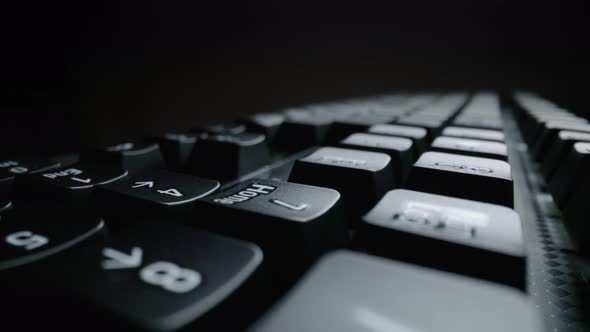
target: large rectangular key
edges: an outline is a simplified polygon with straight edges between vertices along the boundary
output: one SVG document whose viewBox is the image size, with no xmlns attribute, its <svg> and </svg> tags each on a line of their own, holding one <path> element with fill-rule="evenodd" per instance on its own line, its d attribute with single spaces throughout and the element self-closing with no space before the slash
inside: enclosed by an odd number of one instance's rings
<svg viewBox="0 0 590 332">
<path fill-rule="evenodd" d="M 568 155 L 558 167 L 548 186 L 556 204 L 562 209 L 565 207 L 573 193 L 580 186 L 582 181 L 590 168 L 590 142 L 576 142 L 569 150 Z"/>
<path fill-rule="evenodd" d="M 495 130 L 484 129 L 461 127 L 456 127 L 450 126 L 443 129 L 442 135 L 447 136 L 465 138 L 487 140 L 504 142 L 505 138 L 503 131 Z"/>
<path fill-rule="evenodd" d="M 438 194 L 502 205 L 513 208 L 513 183 L 509 164 L 503 161 L 493 159 L 465 156 L 453 154 L 434 152 L 427 152 L 421 156 L 411 169 L 406 187 L 413 190 Z"/>
<path fill-rule="evenodd" d="M 480 278 L 509 285 L 524 290 L 526 278 L 526 257 L 523 240 L 521 223 L 518 214 L 511 209 L 501 206 L 455 198 L 406 190 L 394 190 L 387 193 L 372 210 L 364 216 L 360 234 L 363 244 L 370 252 L 385 256 Z"/>
<path fill-rule="evenodd" d="M 55 294 L 49 298 L 54 306 L 47 306 L 43 314 L 54 320 L 55 328 L 69 331 L 78 330 L 80 322 L 92 323 L 91 330 L 120 330 L 173 331 L 189 326 L 195 330 L 214 330 L 221 326 L 230 330 L 241 330 L 257 310 L 262 310 L 269 290 L 268 283 L 261 283 L 259 271 L 263 262 L 263 252 L 253 244 L 204 232 L 162 220 L 139 224 L 104 241 L 97 241 L 71 251 L 39 267 L 43 273 L 38 273 L 38 283 Z M 77 319 L 63 319 L 64 311 Z"/>
<path fill-rule="evenodd" d="M 547 182 L 551 181 L 552 178 L 558 168 L 563 165 L 564 161 L 572 147 L 577 142 L 590 142 L 590 133 L 577 132 L 573 131 L 560 131 L 558 134 L 554 143 L 552 143 L 541 164 L 541 170 Z"/>
<path fill-rule="evenodd" d="M 325 256 L 311 269 L 291 292 L 248 331 L 255 332 L 292 332 L 311 331 L 334 332 L 412 332 L 422 331 L 455 332 L 495 332 L 499 331 L 522 332 L 542 331 L 541 318 L 529 297 L 514 289 L 487 282 L 349 251 L 339 251 Z"/>
</svg>

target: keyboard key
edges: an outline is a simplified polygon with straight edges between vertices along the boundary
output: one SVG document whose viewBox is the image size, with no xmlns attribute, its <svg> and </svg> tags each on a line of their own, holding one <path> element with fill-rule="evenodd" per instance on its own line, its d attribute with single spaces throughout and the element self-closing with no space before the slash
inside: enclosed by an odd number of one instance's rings
<svg viewBox="0 0 590 332">
<path fill-rule="evenodd" d="M 155 139 L 159 144 L 164 161 L 166 162 L 167 168 L 174 170 L 182 170 L 186 167 L 199 135 L 198 133 L 182 132 L 169 132 Z"/>
<path fill-rule="evenodd" d="M 220 233 L 254 242 L 261 246 L 267 257 L 267 262 L 276 274 L 280 274 L 283 279 L 290 280 L 295 278 L 316 258 L 329 250 L 345 246 L 348 241 L 348 231 L 343 221 L 344 215 L 340 194 L 332 189 L 271 180 L 253 179 L 240 184 L 220 193 L 215 194 L 198 201 L 195 208 L 194 221 L 198 226 Z"/>
<path fill-rule="evenodd" d="M 313 267 L 287 296 L 248 330 L 259 332 L 297 332 L 301 331 L 350 332 L 398 331 L 483 332 L 508 331 L 530 332 L 542 330 L 541 319 L 533 304 L 526 295 L 514 289 L 479 280 L 348 251 L 340 251 L 325 256 Z"/>
<path fill-rule="evenodd" d="M 288 113 L 276 137 L 277 146 L 282 149 L 287 151 L 300 150 L 323 143 L 325 139 L 331 124 L 334 120 L 334 116 L 329 116 L 323 115 L 317 116 L 307 111 L 299 111 L 298 116 L 292 113 Z"/>
<path fill-rule="evenodd" d="M 425 117 L 408 117 L 399 119 L 396 123 L 400 125 L 408 126 L 425 128 L 427 131 L 427 135 L 429 142 L 435 137 L 440 135 L 441 131 L 445 124 L 445 121 L 438 119 L 429 118 Z"/>
<path fill-rule="evenodd" d="M 547 153 L 542 162 L 541 170 L 547 181 L 549 183 L 559 166 L 561 166 L 566 158 L 574 143 L 582 141 L 583 142 L 590 142 L 590 133 L 586 133 L 571 131 L 560 131 L 557 136 L 556 140 L 551 145 Z"/>
<path fill-rule="evenodd" d="M 191 324 L 198 330 L 215 330 L 220 324 L 231 330 L 240 330 L 253 310 L 260 310 L 266 291 L 259 288 L 259 271 L 263 258 L 261 250 L 253 244 L 198 231 L 185 226 L 176 225 L 163 220 L 159 223 L 151 222 L 138 225 L 118 234 L 109 240 L 80 248 L 49 263 L 42 277 L 49 285 L 60 291 L 54 299 L 60 305 L 53 311 L 66 312 L 73 310 L 84 318 L 85 311 L 97 308 L 88 318 L 93 317 L 92 324 L 93 329 L 173 331 Z M 80 323 L 79 319 L 63 321 L 59 325 L 68 329 Z"/>
<path fill-rule="evenodd" d="M 281 126 L 285 119 L 285 115 L 278 113 L 260 113 L 251 116 L 241 121 L 240 123 L 245 124 L 248 131 L 251 132 L 261 133 L 264 134 L 269 142 L 273 142 L 273 141 Z"/>
<path fill-rule="evenodd" d="M 182 214 L 190 212 L 195 201 L 212 193 L 220 186 L 219 182 L 188 175 L 159 170 L 142 173 L 119 181 L 95 187 L 94 196 L 99 209 L 106 216 L 116 216 L 125 219 L 136 219 L 143 216 Z"/>
<path fill-rule="evenodd" d="M 359 132 L 364 132 L 370 127 L 377 124 L 387 124 L 391 122 L 395 119 L 395 115 L 385 115 L 381 114 L 375 115 L 370 115 L 361 114 L 357 115 L 353 115 L 339 118 L 334 121 L 330 129 L 328 136 L 328 143 L 336 143 L 354 133 Z"/>
<path fill-rule="evenodd" d="M 439 136 L 433 142 L 430 148 L 434 151 L 459 154 L 477 157 L 490 158 L 506 161 L 508 160 L 507 148 L 504 143 L 488 141 L 476 139 L 470 139 L 451 137 Z"/>
<path fill-rule="evenodd" d="M 222 180 L 230 180 L 238 178 L 269 164 L 270 162 L 270 153 L 268 145 L 264 135 L 256 133 L 241 133 L 243 134 L 231 135 L 225 134 L 204 136 L 196 142 L 190 164 L 190 172 L 196 175 L 211 179 Z"/>
<path fill-rule="evenodd" d="M 506 162 L 493 159 L 474 157 L 435 152 L 427 152 L 421 156 L 411 169 L 406 188 L 413 190 L 479 201 L 513 207 L 513 184 L 511 174 L 510 165 Z"/>
<path fill-rule="evenodd" d="M 555 141 L 559 132 L 563 130 L 590 133 L 590 124 L 575 122 L 577 123 L 554 122 L 553 121 L 545 123 L 545 124 L 540 132 L 536 137 L 531 149 L 531 154 L 535 160 L 542 161 L 551 146 Z"/>
<path fill-rule="evenodd" d="M 412 140 L 415 151 L 414 159 L 417 159 L 421 154 L 427 150 L 428 146 L 427 132 L 425 128 L 417 127 L 405 126 L 386 124 L 372 125 L 368 130 L 369 133 L 383 135 L 388 135 L 408 138 Z"/>
<path fill-rule="evenodd" d="M 466 127 L 483 129 L 500 131 L 503 130 L 503 125 L 501 119 L 492 118 L 485 116 L 475 115 L 477 116 L 471 116 L 459 115 L 453 122 L 453 126 L 461 126 Z"/>
<path fill-rule="evenodd" d="M 549 183 L 549 191 L 552 195 L 556 204 L 562 209 L 566 206 L 572 195 L 581 184 L 581 182 L 590 168 L 590 143 L 586 142 L 577 142 L 571 148 L 565 160 L 562 160 L 553 177 Z"/>
<path fill-rule="evenodd" d="M 63 210 L 53 209 L 46 209 L 40 210 L 26 209 L 24 210 L 13 210 L 0 216 L 0 222 L 2 226 L 0 230 L 0 270 L 12 269 L 29 264 L 60 253 L 101 232 L 105 223 L 99 218 L 87 215 L 70 213 Z"/>
<path fill-rule="evenodd" d="M 523 241 L 521 224 L 518 214 L 511 209 L 501 206 L 406 190 L 393 190 L 386 194 L 374 208 L 363 218 L 364 222 L 360 235 L 366 248 L 371 252 L 388 257 L 425 265 L 453 272 L 465 274 L 516 287 L 525 290 L 526 258 Z"/>
<path fill-rule="evenodd" d="M 48 202 L 62 204 L 69 206 L 82 207 L 88 207 L 89 200 L 91 192 L 94 186 L 117 181 L 126 177 L 128 173 L 126 170 L 110 167 L 85 163 L 82 162 L 68 167 L 60 168 L 33 174 L 26 175 L 17 179 L 16 198 L 16 202 L 24 204 L 35 202 Z"/>
<path fill-rule="evenodd" d="M 205 127 L 202 131 L 208 134 L 213 135 L 237 135 L 242 134 L 246 132 L 246 125 L 239 123 L 232 122 L 230 123 L 221 123 L 212 125 Z M 201 130 L 197 129 L 192 130 L 196 133 L 201 132 Z"/>
<path fill-rule="evenodd" d="M 392 172 L 391 158 L 387 154 L 329 147 L 324 147 L 307 156 L 296 161 L 289 179 L 292 182 L 313 185 L 335 189 L 342 194 L 349 222 L 355 223 L 357 218 L 369 209 L 380 199 L 383 194 L 394 187 Z"/>
<path fill-rule="evenodd" d="M 28 158 L 24 159 L 18 158 L 14 159 L 0 161 L 0 209 L 10 204 L 13 198 L 15 177 L 20 175 L 41 172 L 59 167 L 61 163 L 53 161 Z"/>
<path fill-rule="evenodd" d="M 404 182 L 413 161 L 412 141 L 407 138 L 395 137 L 391 136 L 362 133 L 355 133 L 340 142 L 339 146 L 345 148 L 377 152 L 388 154 L 392 160 L 392 165 L 394 180 L 395 183 L 400 184 Z"/>
<path fill-rule="evenodd" d="M 150 169 L 164 168 L 164 162 L 161 155 L 159 145 L 155 143 L 132 143 L 129 142 L 93 150 L 82 153 L 81 160 L 87 162 L 124 169 L 132 173 Z"/>
<path fill-rule="evenodd" d="M 504 142 L 505 139 L 503 131 L 471 128 L 461 127 L 456 127 L 450 126 L 443 129 L 442 135 L 446 136 L 473 139 L 488 140 L 495 141 Z"/>
</svg>

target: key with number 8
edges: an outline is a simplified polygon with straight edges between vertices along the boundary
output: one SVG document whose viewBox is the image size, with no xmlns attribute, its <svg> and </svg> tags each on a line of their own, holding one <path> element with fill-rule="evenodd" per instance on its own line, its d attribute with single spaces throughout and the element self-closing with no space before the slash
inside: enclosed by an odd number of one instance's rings
<svg viewBox="0 0 590 332">
<path fill-rule="evenodd" d="M 124 329 L 131 328 L 154 331 L 172 331 L 190 324 L 209 330 L 216 318 L 248 308 L 261 309 L 263 294 L 256 286 L 262 261 L 262 251 L 252 244 L 195 230 L 189 227 L 167 223 L 147 222 L 127 229 L 108 241 L 91 244 L 53 262 L 44 276 L 54 288 L 67 290 L 66 298 L 73 298 L 89 308 L 99 307 L 99 311 L 106 314 L 105 319 L 119 318 L 114 325 Z M 257 294 L 257 298 L 243 297 L 243 293 L 252 291 Z M 248 321 L 247 309 L 241 317 Z M 77 305 L 76 311 L 84 310 L 84 306 Z M 243 323 L 238 318 L 234 324 Z"/>
</svg>

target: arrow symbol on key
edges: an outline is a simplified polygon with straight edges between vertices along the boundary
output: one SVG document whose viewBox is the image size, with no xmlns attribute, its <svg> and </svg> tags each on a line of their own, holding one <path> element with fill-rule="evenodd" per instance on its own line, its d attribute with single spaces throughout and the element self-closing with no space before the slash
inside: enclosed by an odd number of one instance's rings
<svg viewBox="0 0 590 332">
<path fill-rule="evenodd" d="M 73 177 L 70 179 L 76 181 L 81 182 L 87 184 L 91 182 L 91 179 L 90 178 L 86 179 L 82 179 L 75 177 Z"/>
<path fill-rule="evenodd" d="M 152 188 L 154 184 L 154 182 L 152 181 L 147 181 L 145 182 L 135 182 L 135 184 L 130 188 L 137 188 L 147 186 L 150 188 Z"/>
<path fill-rule="evenodd" d="M 102 262 L 102 267 L 106 270 L 135 268 L 141 266 L 142 260 L 143 252 L 141 248 L 137 247 L 133 247 L 130 254 L 124 253 L 111 248 L 104 248 L 102 252 L 103 256 L 107 259 Z"/>
<path fill-rule="evenodd" d="M 286 202 L 276 199 L 271 199 L 270 202 L 283 207 L 296 211 L 301 211 L 309 207 L 310 205 L 311 204 L 304 203 L 298 204 L 300 205 L 295 206 Z"/>
</svg>

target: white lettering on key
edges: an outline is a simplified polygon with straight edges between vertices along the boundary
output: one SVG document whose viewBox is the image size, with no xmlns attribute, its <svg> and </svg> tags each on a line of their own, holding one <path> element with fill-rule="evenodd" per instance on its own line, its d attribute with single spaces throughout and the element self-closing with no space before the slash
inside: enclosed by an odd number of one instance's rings
<svg viewBox="0 0 590 332">
<path fill-rule="evenodd" d="M 133 188 L 138 188 L 142 187 L 147 186 L 150 188 L 152 188 L 154 184 L 154 182 L 152 181 L 146 181 L 144 182 L 135 182 L 133 186 L 130 187 Z"/>
<path fill-rule="evenodd" d="M 159 286 L 170 292 L 177 293 L 185 293 L 190 291 L 197 287 L 202 283 L 202 275 L 196 271 L 190 269 L 182 268 L 172 262 L 159 261 L 151 264 L 143 268 L 140 272 L 140 279 L 149 284 Z"/>
<path fill-rule="evenodd" d="M 30 231 L 22 231 L 10 234 L 5 238 L 5 242 L 13 246 L 20 247 L 24 247 L 25 250 L 29 251 L 40 247 L 46 245 L 49 241 L 49 239 L 41 235 L 35 234 Z"/>
<path fill-rule="evenodd" d="M 183 195 L 176 189 L 169 189 L 165 190 L 157 190 L 158 193 L 164 194 L 176 197 L 182 197 Z"/>
<path fill-rule="evenodd" d="M 29 170 L 28 168 L 20 166 L 16 166 L 18 167 L 14 167 L 9 170 L 12 173 L 16 174 L 20 174 L 28 172 Z"/>
<path fill-rule="evenodd" d="M 235 194 L 220 198 L 213 199 L 214 202 L 227 205 L 231 205 L 236 203 L 240 203 L 251 199 L 256 197 L 260 195 L 266 195 L 272 192 L 278 188 L 273 186 L 267 185 L 257 184 L 253 184 L 248 187 Z"/>
<path fill-rule="evenodd" d="M 9 167 L 18 166 L 19 164 L 18 162 L 14 161 L 6 161 L 1 163 L 0 164 L 0 168 L 5 168 Z"/>
<path fill-rule="evenodd" d="M 106 270 L 135 268 L 140 266 L 142 262 L 143 250 L 138 247 L 133 247 L 130 254 L 124 253 L 111 248 L 104 248 L 102 251 L 103 256 L 108 259 L 102 261 L 102 267 Z"/>
<path fill-rule="evenodd" d="M 50 179 L 54 179 L 58 177 L 64 177 L 71 176 L 71 175 L 75 176 L 79 175 L 83 173 L 83 171 L 78 169 L 72 168 L 61 171 L 52 173 L 46 173 L 42 175 Z"/>
</svg>

